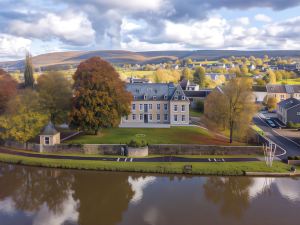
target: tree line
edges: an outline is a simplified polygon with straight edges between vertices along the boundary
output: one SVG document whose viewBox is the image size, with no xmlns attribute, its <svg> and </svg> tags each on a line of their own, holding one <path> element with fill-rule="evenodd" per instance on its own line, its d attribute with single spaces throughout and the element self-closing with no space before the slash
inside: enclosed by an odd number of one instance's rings
<svg viewBox="0 0 300 225">
<path fill-rule="evenodd" d="M 39 76 L 35 82 L 33 75 L 34 69 L 31 56 L 28 52 L 25 59 L 24 84 L 18 84 L 8 73 L 1 69 L 0 74 L 0 139 L 5 140 L 13 140 L 24 143 L 37 136 L 43 127 L 50 121 L 57 125 L 64 123 L 69 124 L 72 128 L 96 134 L 101 128 L 108 127 L 113 127 L 118 125 L 121 117 L 129 114 L 132 96 L 125 88 L 125 83 L 121 81 L 118 74 L 112 66 L 107 62 L 98 57 L 94 57 L 80 63 L 73 77 L 73 82 L 69 81 L 61 72 L 51 72 L 45 73 Z"/>
</svg>

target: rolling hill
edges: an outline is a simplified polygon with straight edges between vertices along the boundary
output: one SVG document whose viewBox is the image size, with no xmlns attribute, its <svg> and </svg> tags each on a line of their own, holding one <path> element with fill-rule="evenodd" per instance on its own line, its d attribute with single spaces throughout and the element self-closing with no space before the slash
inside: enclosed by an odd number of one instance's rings
<svg viewBox="0 0 300 225">
<path fill-rule="evenodd" d="M 246 56 L 248 57 L 252 55 L 256 57 L 262 57 L 267 54 L 270 57 L 289 57 L 300 58 L 300 50 L 289 51 L 285 50 L 267 51 L 245 51 L 223 50 L 206 50 L 184 51 L 159 51 L 137 52 L 118 50 L 103 50 L 101 51 L 80 51 L 58 52 L 50 53 L 34 56 L 33 61 L 35 67 L 45 67 L 57 65 L 65 66 L 70 65 L 76 65 L 84 60 L 94 56 L 99 56 L 108 61 L 115 64 L 122 64 L 126 63 L 135 64 L 144 64 L 159 63 L 169 61 L 173 61 L 177 59 L 190 58 L 197 60 L 214 60 L 231 56 Z M 24 60 L 17 60 L 19 61 L 0 62 L 0 67 L 12 70 L 22 70 L 24 66 Z"/>
</svg>

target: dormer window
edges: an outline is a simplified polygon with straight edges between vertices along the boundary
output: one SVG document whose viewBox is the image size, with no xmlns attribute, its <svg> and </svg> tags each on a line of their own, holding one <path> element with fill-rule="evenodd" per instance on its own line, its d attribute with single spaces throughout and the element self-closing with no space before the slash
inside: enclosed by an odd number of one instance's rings
<svg viewBox="0 0 300 225">
<path fill-rule="evenodd" d="M 185 100 L 185 96 L 182 96 L 182 100 Z"/>
<path fill-rule="evenodd" d="M 138 99 L 137 98 L 137 96 L 134 96 L 134 100 Z"/>
<path fill-rule="evenodd" d="M 141 91 L 138 89 L 136 89 L 136 93 L 139 93 Z"/>
<path fill-rule="evenodd" d="M 178 100 L 178 96 L 174 96 L 174 100 Z"/>
<path fill-rule="evenodd" d="M 147 98 L 146 94 L 145 96 L 144 94 L 144 100 L 148 99 Z"/>
<path fill-rule="evenodd" d="M 153 96 L 153 100 L 156 100 L 156 96 Z"/>
<path fill-rule="evenodd" d="M 154 90 L 155 94 L 157 94 L 157 89 Z"/>
<path fill-rule="evenodd" d="M 164 95 L 164 100 L 167 100 L 167 95 Z"/>
</svg>

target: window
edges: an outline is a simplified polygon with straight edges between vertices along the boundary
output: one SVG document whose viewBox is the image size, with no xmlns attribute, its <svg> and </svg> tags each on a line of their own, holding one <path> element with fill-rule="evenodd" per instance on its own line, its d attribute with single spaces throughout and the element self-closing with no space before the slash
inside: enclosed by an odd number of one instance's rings
<svg viewBox="0 0 300 225">
<path fill-rule="evenodd" d="M 153 96 L 153 100 L 156 100 L 156 96 Z"/>
<path fill-rule="evenodd" d="M 168 110 L 168 104 L 164 104 L 164 110 Z"/>
<path fill-rule="evenodd" d="M 149 114 L 149 120 L 152 121 L 153 117 L 152 119 L 152 114 Z"/>
<path fill-rule="evenodd" d="M 178 96 L 174 96 L 174 100 L 178 100 Z"/>
<path fill-rule="evenodd" d="M 50 138 L 49 137 L 45 137 L 44 139 L 44 143 L 45 145 L 49 145 L 50 143 Z"/>
<path fill-rule="evenodd" d="M 168 114 L 164 114 L 164 120 L 167 121 L 168 119 Z"/>
<path fill-rule="evenodd" d="M 136 98 L 138 97 L 134 96 L 134 100 L 138 99 Z"/>
<path fill-rule="evenodd" d="M 178 106 L 176 105 L 174 105 L 174 111 L 177 112 L 178 110 Z"/>
<path fill-rule="evenodd" d="M 300 112 L 297 112 L 297 116 L 300 116 Z"/>
<path fill-rule="evenodd" d="M 152 104 L 149 104 L 149 110 L 152 110 Z"/>
<path fill-rule="evenodd" d="M 181 111 L 184 112 L 185 112 L 185 105 L 182 105 L 181 109 L 182 107 Z"/>
<path fill-rule="evenodd" d="M 185 96 L 182 96 L 182 100 L 185 100 Z"/>
<path fill-rule="evenodd" d="M 164 95 L 164 100 L 167 100 L 167 95 Z"/>
<path fill-rule="evenodd" d="M 142 114 L 140 114 L 140 120 L 143 121 L 144 119 L 144 115 Z"/>
<path fill-rule="evenodd" d="M 136 120 L 136 114 L 132 114 L 132 120 Z"/>
<path fill-rule="evenodd" d="M 185 121 L 185 115 L 182 115 L 182 121 Z"/>
<path fill-rule="evenodd" d="M 140 111 L 143 111 L 143 104 L 140 104 L 139 107 Z"/>
<path fill-rule="evenodd" d="M 157 120 L 160 121 L 160 114 L 157 114 Z"/>
<path fill-rule="evenodd" d="M 144 100 L 148 99 L 147 98 L 146 94 L 145 96 L 144 94 Z"/>
<path fill-rule="evenodd" d="M 160 110 L 160 104 L 157 104 L 157 110 Z"/>
<path fill-rule="evenodd" d="M 132 104 L 132 110 L 136 110 L 136 104 Z"/>
<path fill-rule="evenodd" d="M 177 122 L 178 120 L 178 116 L 176 115 L 174 115 L 174 121 Z"/>
</svg>

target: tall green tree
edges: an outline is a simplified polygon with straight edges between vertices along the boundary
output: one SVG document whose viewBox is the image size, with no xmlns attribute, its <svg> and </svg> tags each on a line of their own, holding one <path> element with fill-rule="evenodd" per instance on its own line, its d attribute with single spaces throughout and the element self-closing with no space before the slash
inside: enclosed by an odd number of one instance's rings
<svg viewBox="0 0 300 225">
<path fill-rule="evenodd" d="M 67 122 L 67 115 L 71 108 L 72 90 L 72 85 L 70 81 L 65 78 L 64 74 L 57 72 L 50 72 L 40 76 L 37 81 L 37 90 L 39 94 L 40 99 L 41 107 L 50 114 L 51 121 L 55 123 L 60 123 Z"/>
<path fill-rule="evenodd" d="M 234 134 L 241 136 L 247 132 L 250 124 L 254 115 L 256 111 L 256 107 L 252 100 L 252 80 L 245 78 L 236 78 L 232 79 L 221 89 L 213 91 L 205 100 L 205 115 L 208 120 L 218 127 L 223 125 L 223 128 L 229 129 L 230 137 L 230 143 L 232 143 Z"/>
<path fill-rule="evenodd" d="M 24 82 L 25 88 L 33 88 L 34 86 L 34 78 L 33 73 L 34 75 L 34 69 L 32 61 L 32 57 L 28 51 L 26 54 L 25 64 L 24 77 Z"/>
<path fill-rule="evenodd" d="M 95 135 L 102 128 L 119 126 L 121 117 L 124 116 L 129 115 L 132 96 L 125 88 L 125 83 L 120 80 L 119 75 L 115 70 L 111 64 L 103 60 L 99 57 L 93 57 L 79 64 L 76 72 L 73 77 L 74 81 L 73 89 L 74 89 L 72 105 L 72 109 L 70 115 L 70 125 L 79 129 L 90 132 L 93 131 Z"/>
<path fill-rule="evenodd" d="M 16 97 L 9 101 L 7 109 L 4 115 L 0 116 L 0 127 L 2 131 L 0 134 L 0 138 L 4 139 L 11 139 L 22 143 L 26 143 L 32 138 L 39 134 L 41 129 L 47 122 L 48 118 L 45 114 L 41 112 L 38 98 L 38 94 L 34 91 L 28 89 L 18 94 Z"/>
<path fill-rule="evenodd" d="M 206 75 L 205 75 L 206 73 L 205 68 L 200 66 L 201 67 L 197 67 L 193 75 L 194 77 L 194 82 L 198 84 L 199 84 L 200 87 L 205 87 Z"/>
</svg>

